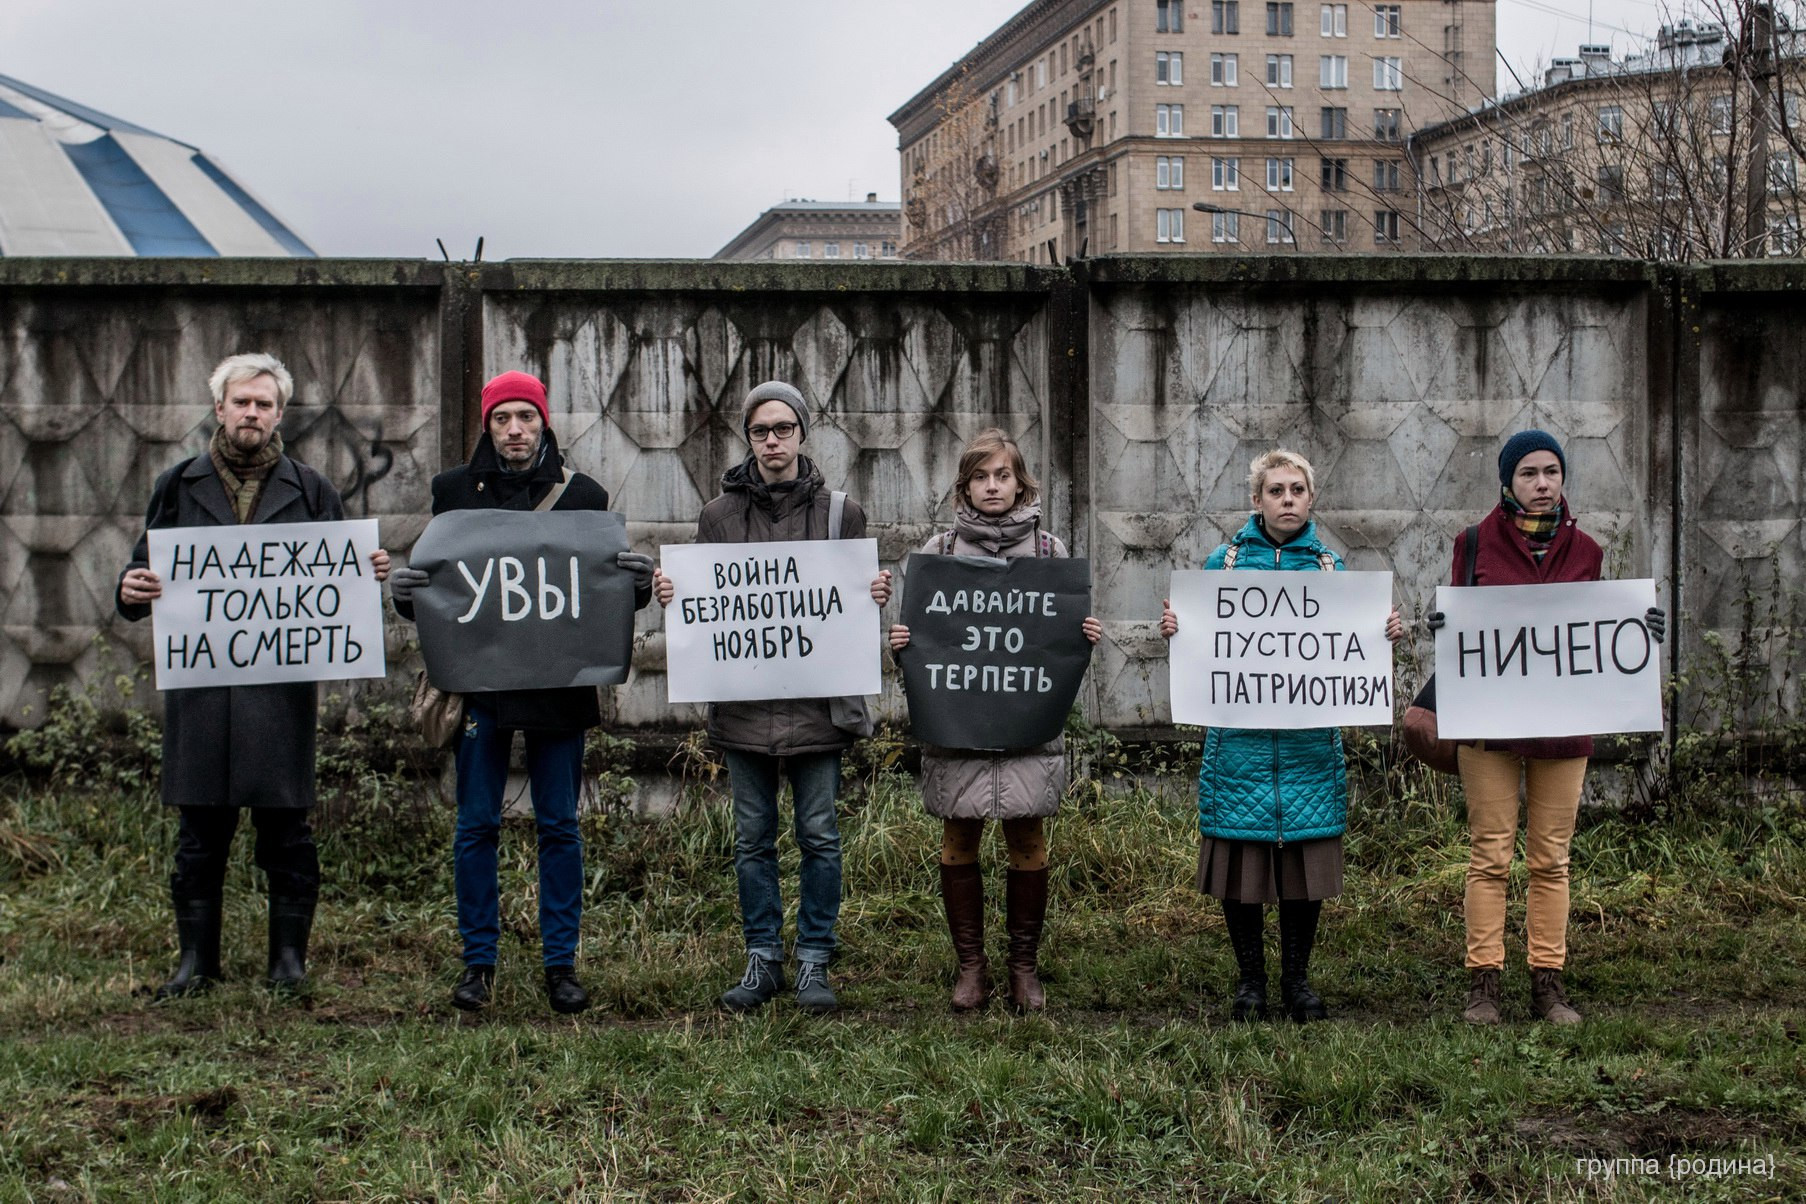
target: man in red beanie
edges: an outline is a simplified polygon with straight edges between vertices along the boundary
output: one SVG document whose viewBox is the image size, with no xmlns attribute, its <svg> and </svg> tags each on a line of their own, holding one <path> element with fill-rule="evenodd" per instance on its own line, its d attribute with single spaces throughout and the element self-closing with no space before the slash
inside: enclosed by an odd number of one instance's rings
<svg viewBox="0 0 1806 1204">
<path fill-rule="evenodd" d="M 451 998 L 463 1010 L 481 1009 L 491 997 L 499 936 L 497 849 L 503 799 L 514 732 L 524 732 L 526 760 L 537 827 L 540 886 L 540 927 L 546 988 L 551 1008 L 566 1014 L 588 1007 L 588 995 L 574 975 L 584 877 L 577 811 L 585 730 L 601 723 L 597 695 L 592 686 L 490 692 L 467 695 L 463 730 L 455 745 L 458 815 L 454 845 L 454 879 L 465 968 Z M 468 463 L 437 475 L 432 482 L 432 513 L 483 508 L 534 511 L 607 510 L 609 493 L 592 478 L 566 469 L 552 430 L 543 382 L 525 373 L 510 370 L 487 382 L 482 392 L 483 433 Z M 650 600 L 653 566 L 650 555 L 620 552 L 616 563 L 634 574 L 636 609 Z M 398 612 L 413 618 L 413 591 L 427 584 L 427 573 L 410 567 L 392 573 L 392 589 Z"/>
</svg>

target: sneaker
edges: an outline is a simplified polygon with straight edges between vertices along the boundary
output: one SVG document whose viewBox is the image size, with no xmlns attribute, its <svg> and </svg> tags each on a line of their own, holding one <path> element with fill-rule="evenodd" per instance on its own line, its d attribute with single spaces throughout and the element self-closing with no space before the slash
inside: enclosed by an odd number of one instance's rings
<svg viewBox="0 0 1806 1204">
<path fill-rule="evenodd" d="M 1487 1026 L 1498 1025 L 1501 1020 L 1501 1007 L 1500 970 L 1495 968 L 1475 968 L 1470 971 L 1470 987 L 1463 1014 L 1464 1021 L 1470 1024 Z"/>
<path fill-rule="evenodd" d="M 785 988 L 781 964 L 764 958 L 756 954 L 750 954 L 744 974 L 739 983 L 722 994 L 719 1001 L 724 1008 L 736 1012 L 747 1012 L 762 1006 Z"/>
<path fill-rule="evenodd" d="M 1540 968 L 1532 967 L 1531 1007 L 1538 1017 L 1555 1025 L 1574 1025 L 1582 1022 L 1582 1016 L 1568 1003 L 1562 981 L 1562 970 L 1554 968 Z"/>
<path fill-rule="evenodd" d="M 796 1005 L 804 1011 L 816 1014 L 823 1014 L 836 1010 L 837 1000 L 828 983 L 826 964 L 821 962 L 807 961 L 799 963 L 796 984 Z"/>
<path fill-rule="evenodd" d="M 467 965 L 452 993 L 451 1001 L 455 1007 L 465 1011 L 476 1011 L 487 1005 L 491 997 L 495 968 L 491 965 Z"/>
<path fill-rule="evenodd" d="M 544 979 L 549 1002 L 554 1011 L 563 1014 L 574 1014 L 586 1009 L 590 1002 L 589 995 L 575 977 L 573 966 L 561 966 L 544 967 Z"/>
</svg>

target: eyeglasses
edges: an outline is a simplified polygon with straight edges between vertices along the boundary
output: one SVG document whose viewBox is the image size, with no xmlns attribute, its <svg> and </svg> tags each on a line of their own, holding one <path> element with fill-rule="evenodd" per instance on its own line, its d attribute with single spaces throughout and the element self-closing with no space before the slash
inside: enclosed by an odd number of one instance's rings
<svg viewBox="0 0 1806 1204">
<path fill-rule="evenodd" d="M 755 425 L 748 427 L 746 432 L 750 442 L 757 443 L 765 441 L 767 437 L 774 434 L 781 440 L 787 440 L 798 432 L 799 423 L 787 421 L 769 425 Z"/>
</svg>

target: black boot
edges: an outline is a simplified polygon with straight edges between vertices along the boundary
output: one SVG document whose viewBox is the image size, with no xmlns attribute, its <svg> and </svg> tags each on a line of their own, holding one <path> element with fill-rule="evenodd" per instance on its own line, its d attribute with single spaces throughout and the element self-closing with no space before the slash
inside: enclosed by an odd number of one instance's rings
<svg viewBox="0 0 1806 1204">
<path fill-rule="evenodd" d="M 269 900 L 269 968 L 265 985 L 276 990 L 299 990 L 305 982 L 307 949 L 316 905 L 315 896 L 280 896 L 272 894 Z"/>
<path fill-rule="evenodd" d="M 1279 905 L 1282 960 L 1281 989 L 1284 1012 L 1294 1021 L 1304 1023 L 1329 1019 L 1327 1009 L 1308 983 L 1308 967 L 1322 904 L 1317 900 L 1282 900 Z"/>
<path fill-rule="evenodd" d="M 1259 904 L 1240 903 L 1224 900 L 1222 904 L 1226 923 L 1239 974 L 1231 1009 L 1231 1018 L 1237 1022 L 1265 1019 L 1268 1013 L 1268 984 L 1264 953 L 1264 907 Z"/>
<path fill-rule="evenodd" d="M 173 977 L 157 989 L 153 998 L 158 1002 L 207 991 L 221 979 L 220 965 L 221 899 L 216 895 L 209 898 L 173 900 L 180 955 L 178 966 Z"/>
</svg>

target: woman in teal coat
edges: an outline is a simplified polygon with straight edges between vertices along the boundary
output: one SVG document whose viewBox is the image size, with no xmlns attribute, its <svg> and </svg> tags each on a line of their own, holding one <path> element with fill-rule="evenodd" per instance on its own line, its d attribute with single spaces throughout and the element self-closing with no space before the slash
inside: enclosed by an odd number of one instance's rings
<svg viewBox="0 0 1806 1204">
<path fill-rule="evenodd" d="M 1282 959 L 1282 1013 L 1299 1022 L 1327 1019 L 1327 1009 L 1308 983 L 1308 964 L 1323 900 L 1340 894 L 1343 881 L 1342 835 L 1346 825 L 1347 787 L 1343 749 L 1339 729 L 1249 730 L 1215 727 L 1206 730 L 1199 782 L 1200 853 L 1197 888 L 1221 901 L 1239 973 L 1231 1014 L 1236 1021 L 1264 1018 L 1268 1011 L 1263 929 L 1265 905 L 1278 904 Z M 1257 456 L 1250 468 L 1252 514 L 1240 530 L 1207 558 L 1205 569 L 1245 571 L 1340 571 L 1342 559 L 1319 539 L 1310 511 L 1316 496 L 1314 472 L 1305 457 L 1281 448 Z M 1178 630 L 1176 614 L 1164 604 L 1160 633 L 1170 639 Z M 1387 637 L 1395 642 L 1403 633 L 1396 607 L 1388 617 Z"/>
</svg>

